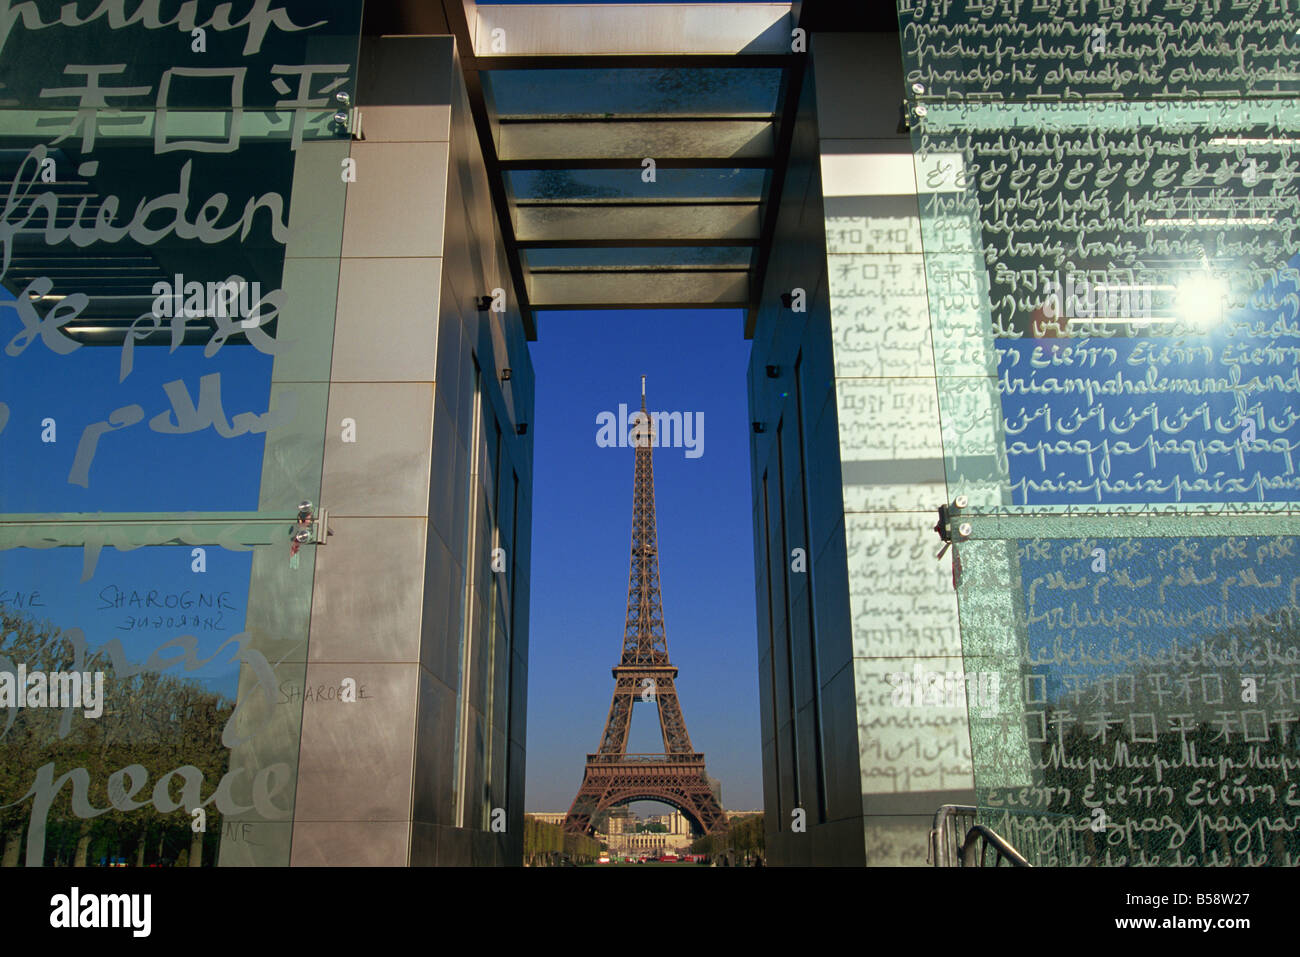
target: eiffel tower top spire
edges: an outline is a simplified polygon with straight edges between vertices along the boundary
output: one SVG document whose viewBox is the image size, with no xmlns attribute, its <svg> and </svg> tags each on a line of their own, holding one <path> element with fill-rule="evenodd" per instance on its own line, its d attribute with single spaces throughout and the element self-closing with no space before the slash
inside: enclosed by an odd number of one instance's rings
<svg viewBox="0 0 1300 957">
<path fill-rule="evenodd" d="M 645 378 L 643 374 L 641 416 L 633 433 L 635 440 L 635 462 L 629 588 L 621 666 L 669 665 L 661 596 L 652 454 L 654 439 L 651 417 L 646 413 Z"/>
</svg>

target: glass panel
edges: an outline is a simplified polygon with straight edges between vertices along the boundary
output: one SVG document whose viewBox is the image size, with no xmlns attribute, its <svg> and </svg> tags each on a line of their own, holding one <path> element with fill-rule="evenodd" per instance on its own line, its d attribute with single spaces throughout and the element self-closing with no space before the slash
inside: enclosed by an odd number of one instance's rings
<svg viewBox="0 0 1300 957">
<path fill-rule="evenodd" d="M 507 183 L 515 200 L 591 200 L 648 199 L 658 201 L 680 198 L 760 200 L 764 192 L 766 171 L 757 169 L 656 169 L 655 182 L 648 182 L 626 170 L 561 169 L 557 170 L 518 170 L 505 172 Z"/>
<path fill-rule="evenodd" d="M 291 137 L 229 144 L 220 158 L 198 142 L 163 143 L 92 110 L 73 132 L 53 124 L 38 134 L 0 134 L 0 175 L 8 195 L 0 235 L 0 337 L 5 344 L 0 390 L 0 440 L 5 446 L 6 468 L 0 481 L 0 512 L 256 509 L 263 484 L 263 452 L 314 428 L 313 407 L 323 408 L 324 391 L 305 382 L 326 382 L 345 186 L 338 174 L 338 154 L 348 148 L 335 129 L 315 143 L 309 130 L 295 149 Z M 294 488 L 278 492 L 273 507 L 288 507 L 318 486 L 320 435 L 314 468 L 308 456 Z M 53 28 L 27 41 L 47 48 L 64 29 Z M 272 389 L 276 378 L 300 383 L 289 389 Z M 127 51 L 110 44 L 100 55 L 125 56 Z M 94 136 L 99 124 L 115 131 L 112 138 Z M 351 61 L 330 67 L 347 74 Z M 296 209 L 296 183 L 305 189 Z M 324 271 L 321 256 L 335 259 Z"/>
<path fill-rule="evenodd" d="M 924 97 L 975 102 L 992 98 L 1009 101 L 1103 98 L 1114 100 L 1217 95 L 1293 95 L 1300 87 L 1300 77 L 1294 71 L 1296 15 L 1281 9 L 1206 7 L 1191 18 L 1178 3 L 1167 4 L 1169 16 L 1139 15 L 1119 6 L 1102 17 L 1081 7 L 1058 3 L 1017 10 L 1013 18 L 991 18 L 976 5 L 924 5 L 905 0 L 898 5 L 907 84 L 920 83 Z"/>
<path fill-rule="evenodd" d="M 4 387 L 10 411 L 9 443 L 26 447 L 8 462 L 0 486 L 0 513 L 208 509 L 248 510 L 257 508 L 265 438 L 260 427 L 277 419 L 268 415 L 236 435 L 230 420 L 251 411 L 259 414 L 269 407 L 272 358 L 248 348 L 229 347 L 213 359 L 204 359 L 202 346 L 184 346 L 171 353 L 163 347 L 138 350 L 129 379 L 118 382 L 122 349 L 88 346 L 66 356 L 34 350 L 9 368 Z M 170 409 L 187 408 L 186 399 L 199 409 L 205 389 L 221 403 L 226 418 L 202 423 L 185 422 L 186 432 L 167 432 Z M 134 427 L 107 430 L 116 409 L 133 407 L 146 411 Z M 95 444 L 91 440 L 100 429 L 106 434 Z M 41 443 L 42 431 L 56 441 Z"/>
<path fill-rule="evenodd" d="M 119 548 L 19 548 L 24 536 L 14 525 L 0 526 L 0 695 L 5 717 L 0 733 L 0 824 L 5 836 L 5 863 L 171 865 L 288 864 L 311 600 L 311 563 L 291 569 L 287 520 L 261 523 L 274 544 L 229 542 L 250 528 L 224 523 L 200 530 L 138 525 L 117 528 Z M 173 544 L 135 545 L 170 538 Z"/>
<path fill-rule="evenodd" d="M 603 206 L 597 210 L 580 207 L 520 207 L 515 210 L 517 239 L 521 242 L 560 241 L 649 239 L 689 242 L 709 239 L 757 240 L 760 228 L 758 205 L 739 204 L 653 206 L 643 205 Z"/>
<path fill-rule="evenodd" d="M 1256 145 L 1245 162 L 1237 160 L 1236 133 L 1266 143 L 1263 115 L 1273 117 L 1272 135 L 1300 133 L 1300 107 L 1245 105 L 1115 105 L 1049 111 L 1044 107 L 929 111 L 927 144 L 938 151 L 916 157 L 923 183 L 945 163 L 965 171 L 961 190 L 952 178 L 922 200 L 922 230 L 939 358 L 940 398 L 950 487 L 980 505 L 1264 501 L 1295 501 L 1300 485 L 1292 460 L 1300 435 L 1293 397 L 1300 385 L 1294 374 L 1300 335 L 1287 297 L 1295 295 L 1298 257 L 1289 251 L 1287 235 L 1300 210 L 1300 196 L 1277 185 L 1276 173 L 1290 147 Z M 1030 176 L 1046 181 L 1056 160 L 1039 146 L 1059 140 L 1082 150 L 1145 142 L 1166 173 L 1107 177 L 1107 183 L 1032 195 L 1011 180 L 974 174 L 1006 149 Z M 1219 188 L 1170 185 L 1199 179 L 1198 166 L 1229 171 Z M 1252 180 L 1250 162 L 1265 173 Z"/>
<path fill-rule="evenodd" d="M 622 305 L 639 304 L 668 304 L 679 305 L 724 303 L 740 306 L 748 301 L 749 280 L 747 271 L 713 272 L 696 270 L 684 271 L 661 271 L 642 273 L 617 271 L 532 274 L 530 278 L 530 300 L 541 306 L 590 306 L 614 303 Z"/>
<path fill-rule="evenodd" d="M 1293 585 L 1300 577 L 1293 515 L 1278 535 L 981 540 L 961 543 L 959 586 L 965 669 L 980 819 L 1008 837 L 1035 865 L 1286 865 L 1300 864 L 1299 820 L 1287 784 L 1300 769 L 1295 725 L 1300 697 L 1300 610 Z"/>
<path fill-rule="evenodd" d="M 604 159 L 625 158 L 639 162 L 642 157 L 700 159 L 766 159 L 773 155 L 774 143 L 773 124 L 766 120 L 676 120 L 616 121 L 595 123 L 553 122 L 501 123 L 499 139 L 500 159 L 505 162 L 528 160 L 562 160 L 570 162 L 586 158 Z"/>
<path fill-rule="evenodd" d="M 523 251 L 529 268 L 533 270 L 581 268 L 586 269 L 654 268 L 711 267 L 749 267 L 753 253 L 752 246 L 689 247 L 660 247 L 533 248 Z"/>
<path fill-rule="evenodd" d="M 290 549 L 299 500 L 318 501 L 346 184 L 339 173 L 352 145 L 346 123 L 334 117 L 354 96 L 360 0 L 327 0 L 250 12 L 227 27 L 228 12 L 195 13 L 185 4 L 161 27 L 110 10 L 31 4 L 0 36 L 0 190 L 0 456 L 0 830 L 4 863 L 288 864 L 303 705 L 315 541 Z M 48 677 L 60 674 L 58 701 Z"/>
<path fill-rule="evenodd" d="M 96 75 L 107 99 L 98 104 L 127 111 L 182 107 L 197 110 L 228 111 L 238 105 L 257 110 L 333 109 L 332 90 L 324 97 L 319 87 L 331 81 L 333 72 L 319 69 L 323 65 L 337 66 L 342 74 L 352 74 L 356 58 L 361 6 L 357 0 L 314 0 L 310 3 L 256 4 L 248 15 L 231 17 L 229 10 L 180 11 L 153 27 L 140 24 L 150 14 L 122 16 L 120 4 L 73 5 L 29 4 L 6 24 L 0 39 L 0 82 L 5 92 L 0 111 L 21 111 L 38 107 L 66 109 L 69 119 L 78 113 L 78 96 Z M 299 87 L 306 63 L 318 67 L 308 91 Z M 93 115 L 96 103 L 83 102 Z M 280 118 L 287 123 L 293 118 L 288 112 Z M 201 39 L 191 32 L 202 27 Z"/>
<path fill-rule="evenodd" d="M 552 69 L 532 70 L 495 70 L 482 73 L 489 101 L 499 116 L 541 115 L 590 116 L 602 117 L 631 114 L 745 115 L 749 114 L 770 115 L 776 110 L 781 74 L 781 69 L 708 68 L 702 69 L 614 69 L 590 70 Z"/>
<path fill-rule="evenodd" d="M 1300 853 L 1286 781 L 1299 768 L 1294 736 L 1296 523 L 1299 374 L 1295 301 L 1300 263 L 1291 234 L 1300 209 L 1290 155 L 1300 139 L 1293 56 L 1295 18 L 1225 9 L 1173 20 L 1120 13 L 1099 23 L 1080 12 L 1026 13 L 1013 24 L 906 6 L 900 18 L 906 74 L 947 496 L 956 508 L 951 531 L 979 816 L 1037 864 L 1296 864 Z M 1061 47 L 1082 51 L 1062 69 Z"/>
</svg>

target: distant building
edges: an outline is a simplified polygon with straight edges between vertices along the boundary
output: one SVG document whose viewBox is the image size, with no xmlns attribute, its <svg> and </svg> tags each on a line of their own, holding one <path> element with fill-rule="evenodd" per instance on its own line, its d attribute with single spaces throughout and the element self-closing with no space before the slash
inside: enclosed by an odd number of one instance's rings
<svg viewBox="0 0 1300 957">
<path fill-rule="evenodd" d="M 530 812 L 525 814 L 525 818 L 531 818 L 538 821 L 549 824 L 562 825 L 567 812 Z"/>
<path fill-rule="evenodd" d="M 667 814 L 649 816 L 643 820 L 625 809 L 622 815 L 612 813 L 604 829 L 597 831 L 597 837 L 606 843 L 612 852 L 619 855 L 636 856 L 648 853 L 683 853 L 695 839 L 689 820 L 678 810 Z M 663 825 L 667 831 L 659 832 L 646 830 L 638 831 L 639 826 Z"/>
</svg>

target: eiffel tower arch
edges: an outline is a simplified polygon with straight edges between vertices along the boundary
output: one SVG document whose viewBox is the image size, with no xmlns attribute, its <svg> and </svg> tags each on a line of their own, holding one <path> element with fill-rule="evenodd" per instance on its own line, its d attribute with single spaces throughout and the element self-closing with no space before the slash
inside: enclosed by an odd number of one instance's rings
<svg viewBox="0 0 1300 957">
<path fill-rule="evenodd" d="M 660 586 L 652 454 L 654 438 L 645 404 L 645 382 L 643 376 L 641 412 L 634 435 L 635 455 L 634 500 L 627 610 L 621 658 L 612 671 L 615 682 L 611 706 L 597 752 L 588 754 L 583 781 L 565 820 L 565 829 L 590 834 L 594 817 L 602 811 L 638 800 L 656 800 L 680 810 L 703 835 L 726 830 L 726 815 L 714 795 L 705 768 L 705 757 L 691 743 L 674 684 L 679 670 L 671 664 L 667 651 Z M 628 754 L 627 743 L 633 706 L 638 700 L 656 705 L 663 742 L 662 754 Z"/>
</svg>

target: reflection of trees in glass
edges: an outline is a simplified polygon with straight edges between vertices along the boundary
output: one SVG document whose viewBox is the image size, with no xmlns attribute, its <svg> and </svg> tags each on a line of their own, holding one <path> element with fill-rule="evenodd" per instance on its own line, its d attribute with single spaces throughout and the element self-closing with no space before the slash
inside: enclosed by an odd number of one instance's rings
<svg viewBox="0 0 1300 957">
<path fill-rule="evenodd" d="M 191 831 L 191 816 L 185 808 L 163 815 L 151 801 L 158 779 L 184 765 L 198 769 L 204 780 L 202 799 L 209 797 L 229 765 L 229 753 L 221 744 L 222 729 L 234 709 L 233 700 L 203 688 L 200 682 L 152 672 L 118 676 L 106 655 L 90 655 L 83 663 L 74 662 L 74 645 L 59 628 L 0 605 L 0 663 L 9 671 L 22 662 L 31 671 L 103 671 L 103 713 L 96 719 L 86 719 L 81 709 L 31 708 L 0 711 L 13 724 L 0 728 L 0 805 L 17 801 L 30 789 L 40 767 L 53 762 L 55 779 L 76 768 L 85 769 L 91 806 L 112 809 L 94 818 L 80 818 L 71 807 L 72 781 L 61 786 L 47 818 L 44 864 L 84 866 L 106 858 L 128 858 L 133 864 L 212 864 L 220 837 L 221 815 L 213 804 L 206 806 L 206 834 Z M 15 806 L 0 808 L 4 866 L 18 865 L 33 801 L 30 797 Z M 170 792 L 174 801 L 181 799 L 181 781 L 173 777 Z M 113 803 L 142 803 L 143 807 L 120 811 Z M 144 768 L 126 771 L 132 764 Z"/>
</svg>

